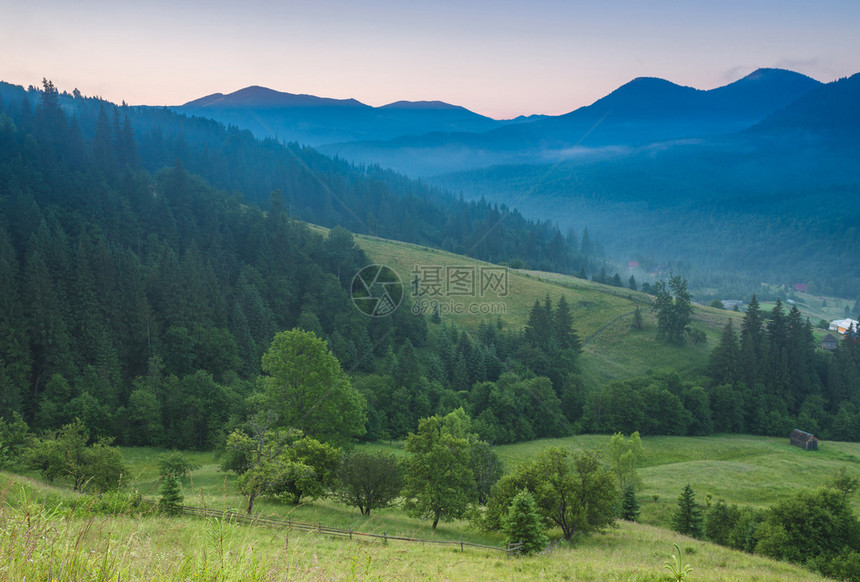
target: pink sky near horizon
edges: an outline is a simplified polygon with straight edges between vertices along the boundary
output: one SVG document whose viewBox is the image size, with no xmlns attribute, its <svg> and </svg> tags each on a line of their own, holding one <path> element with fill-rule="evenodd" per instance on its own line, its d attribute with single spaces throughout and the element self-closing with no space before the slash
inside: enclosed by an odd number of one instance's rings
<svg viewBox="0 0 860 582">
<path fill-rule="evenodd" d="M 60 90 L 80 89 L 83 93 L 130 104 L 177 105 L 216 92 L 229 93 L 254 84 L 286 92 L 355 99 L 376 106 L 400 100 L 442 100 L 500 119 L 531 114 L 561 114 L 590 103 L 637 76 L 656 76 L 704 90 L 727 84 L 761 67 L 788 68 L 826 82 L 860 71 L 860 3 L 850 0 L 730 0 L 714 2 L 660 0 L 599 2 L 539 0 L 528 4 L 509 0 L 439 0 L 433 3 L 375 0 L 361 3 L 333 0 L 266 2 L 254 0 L 238 3 L 219 0 L 170 3 L 160 0 L 144 3 L 125 0 L 84 0 L 74 3 L 57 0 L 0 0 L 0 80 L 26 86 L 50 78 Z"/>
</svg>

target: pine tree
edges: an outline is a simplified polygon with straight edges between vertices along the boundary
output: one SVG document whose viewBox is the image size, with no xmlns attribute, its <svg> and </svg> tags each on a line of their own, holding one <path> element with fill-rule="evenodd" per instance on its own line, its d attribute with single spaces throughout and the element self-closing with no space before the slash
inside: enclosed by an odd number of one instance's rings
<svg viewBox="0 0 860 582">
<path fill-rule="evenodd" d="M 673 517 L 672 525 L 674 530 L 684 535 L 688 535 L 692 537 L 699 538 L 703 536 L 703 518 L 701 513 L 701 509 L 695 501 L 695 493 L 689 484 L 687 484 L 678 499 L 678 507 Z"/>
<path fill-rule="evenodd" d="M 109 119 L 102 103 L 100 104 L 98 116 L 92 141 L 92 150 L 96 166 L 104 173 L 109 175 L 115 171 L 115 151 L 112 142 L 112 133 Z"/>
<path fill-rule="evenodd" d="M 765 360 L 766 350 L 766 340 L 763 329 L 763 317 L 756 296 L 753 295 L 745 313 L 740 332 L 740 353 L 739 364 L 741 379 L 747 386 L 752 387 L 760 380 L 763 372 L 762 364 Z"/>
<path fill-rule="evenodd" d="M 5 377 L 0 384 L 0 410 L 21 412 L 24 398 L 30 376 L 31 366 L 30 353 L 24 309 L 18 290 L 19 267 L 11 242 L 4 227 L 0 223 L 0 290 L 0 328 L 3 332 L 0 336 L 0 360 Z"/>
<path fill-rule="evenodd" d="M 581 343 L 573 326 L 573 318 L 568 304 L 565 297 L 562 295 L 556 308 L 553 319 L 554 328 L 559 344 L 562 349 L 571 349 L 576 353 L 581 352 Z"/>
<path fill-rule="evenodd" d="M 657 338 L 675 344 L 682 344 L 684 340 L 684 335 L 687 331 L 692 312 L 692 297 L 687 291 L 687 282 L 679 276 L 670 277 L 669 282 L 660 281 L 655 286 L 655 299 L 651 310 L 657 314 Z"/>
<path fill-rule="evenodd" d="M 711 354 L 709 365 L 710 367 L 710 375 L 716 385 L 726 384 L 733 385 L 739 380 L 738 363 L 740 352 L 736 335 L 731 318 L 724 327 L 719 344 Z"/>
<path fill-rule="evenodd" d="M 503 517 L 502 529 L 507 536 L 508 544 L 516 544 L 522 542 L 521 552 L 525 555 L 543 550 L 546 546 L 548 539 L 544 532 L 542 520 L 537 511 L 536 503 L 531 493 L 527 490 L 521 490 L 513 499 L 509 507 L 507 515 Z"/>
<path fill-rule="evenodd" d="M 439 313 L 439 307 L 437 304 L 433 309 L 433 313 L 430 314 L 430 323 L 442 323 L 442 317 Z"/>
<path fill-rule="evenodd" d="M 551 321 L 550 316 L 545 308 L 538 299 L 535 303 L 530 311 L 524 334 L 526 341 L 534 347 L 543 349 L 547 341 L 551 334 Z M 548 295 L 546 301 L 551 311 L 551 304 Z"/>
<path fill-rule="evenodd" d="M 621 513 L 621 518 L 630 521 L 638 521 L 640 510 L 640 506 L 635 494 L 635 489 L 632 484 L 628 484 L 623 491 Z"/>
<path fill-rule="evenodd" d="M 421 365 L 411 341 L 406 339 L 399 351 L 396 358 L 396 365 L 394 366 L 393 375 L 396 387 L 404 387 L 413 391 L 423 373 Z"/>
<path fill-rule="evenodd" d="M 184 500 L 180 487 L 179 478 L 175 475 L 167 475 L 162 478 L 162 483 L 160 491 L 159 507 L 160 511 L 167 515 L 172 516 L 180 515 L 182 512 L 182 504 Z"/>
</svg>

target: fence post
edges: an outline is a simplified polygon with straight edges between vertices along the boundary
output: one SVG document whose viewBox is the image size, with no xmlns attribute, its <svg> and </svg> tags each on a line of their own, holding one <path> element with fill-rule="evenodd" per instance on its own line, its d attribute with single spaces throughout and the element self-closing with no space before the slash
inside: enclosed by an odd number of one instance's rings
<svg viewBox="0 0 860 582">
<path fill-rule="evenodd" d="M 384 535 L 384 545 L 387 545 L 388 543 L 387 536 L 387 532 L 384 531 L 383 533 Z"/>
<path fill-rule="evenodd" d="M 351 541 L 352 539 L 352 528 L 349 529 L 349 535 Z"/>
<path fill-rule="evenodd" d="M 462 554 L 464 550 L 463 542 L 461 538 L 460 543 L 460 548 Z"/>
</svg>

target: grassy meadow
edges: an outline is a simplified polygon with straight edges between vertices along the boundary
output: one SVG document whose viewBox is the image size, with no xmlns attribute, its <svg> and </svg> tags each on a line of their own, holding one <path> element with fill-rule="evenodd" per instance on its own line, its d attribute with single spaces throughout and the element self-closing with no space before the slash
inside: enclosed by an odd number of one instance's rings
<svg viewBox="0 0 860 582">
<path fill-rule="evenodd" d="M 707 341 L 700 345 L 671 346 L 656 340 L 656 318 L 650 311 L 651 297 L 645 294 L 560 274 L 510 269 L 508 273 L 508 295 L 504 297 L 487 296 L 488 303 L 504 303 L 504 312 L 498 315 L 508 328 L 520 329 L 526 324 L 529 312 L 537 299 L 542 300 L 548 294 L 555 303 L 564 294 L 570 306 L 575 328 L 584 345 L 580 361 L 583 378 L 589 385 L 599 385 L 608 381 L 639 376 L 658 369 L 674 369 L 684 377 L 695 378 L 701 374 L 727 320 L 732 318 L 738 326 L 743 314 L 695 305 L 692 326 L 705 332 Z M 412 244 L 358 235 L 355 240 L 375 263 L 385 265 L 397 272 L 404 284 L 408 284 L 415 266 L 480 266 L 489 264 L 462 256 Z M 475 330 L 481 321 L 495 321 L 497 316 L 469 313 L 442 314 L 442 319 L 469 330 Z M 642 315 L 643 329 L 632 328 L 632 312 L 638 307 Z"/>
<path fill-rule="evenodd" d="M 807 452 L 789 446 L 787 439 L 720 434 L 712 437 L 643 437 L 644 458 L 638 471 L 645 485 L 639 494 L 642 524 L 621 523 L 609 532 L 578 539 L 572 547 L 558 543 L 559 532 L 551 532 L 557 543 L 547 554 L 525 558 L 507 558 L 503 552 L 414 543 L 351 540 L 295 531 L 288 533 L 279 529 L 234 525 L 217 520 L 187 517 L 166 518 L 148 510 L 123 510 L 139 492 L 145 497 L 158 497 L 157 451 L 143 448 L 123 448 L 123 456 L 129 468 L 127 492 L 101 500 L 73 493 L 65 488 L 48 486 L 32 478 L 0 474 L 0 580 L 95 580 L 190 580 L 628 580 L 633 581 L 668 580 L 664 565 L 677 542 L 694 570 L 688 580 L 820 580 L 818 576 L 794 566 L 738 552 L 675 534 L 667 526 L 682 487 L 690 482 L 701 505 L 709 498 L 764 508 L 797 488 L 818 486 L 844 465 L 853 475 L 860 471 L 860 443 L 822 442 L 819 452 Z M 501 535 L 477 532 L 464 521 L 441 523 L 435 532 L 427 521 L 408 518 L 398 507 L 377 511 L 368 517 L 324 499 L 293 507 L 262 499 L 255 506 L 255 513 L 319 522 L 329 526 L 418 538 L 504 545 Z M 182 484 L 186 504 L 242 510 L 245 500 L 235 491 L 234 478 L 221 472 L 212 453 L 186 453 L 200 467 Z M 608 435 L 580 435 L 497 447 L 508 469 L 532 457 L 545 446 L 561 446 L 574 450 L 607 447 Z M 398 443 L 373 443 L 361 448 L 402 453 Z"/>
</svg>

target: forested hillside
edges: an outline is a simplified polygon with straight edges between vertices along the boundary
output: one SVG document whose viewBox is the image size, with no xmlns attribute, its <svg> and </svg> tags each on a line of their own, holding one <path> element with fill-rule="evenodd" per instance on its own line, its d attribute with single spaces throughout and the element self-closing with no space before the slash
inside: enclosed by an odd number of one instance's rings
<svg viewBox="0 0 860 582">
<path fill-rule="evenodd" d="M 326 238 L 291 217 L 281 193 L 272 193 L 267 212 L 188 173 L 180 161 L 151 175 L 135 161 L 149 155 L 146 147 L 139 147 L 129 119 L 117 116 L 114 123 L 101 105 L 91 138 L 63 111 L 59 95 L 48 82 L 37 105 L 0 112 L 0 277 L 3 287 L 0 355 L 3 416 L 19 411 L 34 429 L 53 429 L 78 418 L 97 435 L 115 435 L 123 443 L 163 445 L 186 448 L 209 448 L 222 439 L 224 430 L 245 418 L 245 397 L 251 394 L 262 356 L 276 331 L 298 326 L 326 339 L 344 367 L 351 372 L 381 372 L 357 382 L 369 402 L 368 438 L 405 435 L 421 417 L 461 405 L 454 392 L 477 382 L 497 380 L 506 369 L 524 400 L 540 393 L 553 402 L 574 362 L 578 345 L 563 301 L 553 308 L 548 297 L 543 308 L 570 328 L 559 329 L 553 358 L 515 331 L 503 334 L 498 350 L 491 339 L 483 342 L 448 326 L 431 338 L 435 357 L 416 358 L 415 349 L 429 344 L 426 321 L 403 308 L 386 318 L 368 318 L 351 304 L 347 290 L 354 274 L 368 262 L 347 231 L 338 227 Z M 556 405 L 556 416 L 547 421 L 536 407 L 529 418 L 547 425 L 525 435 L 564 435 L 570 430 Z M 556 379 L 555 391 L 547 379 L 530 380 L 532 367 Z M 524 349 L 520 364 L 501 362 Z M 489 325 L 483 333 L 493 339 L 498 330 Z"/>
<path fill-rule="evenodd" d="M 779 434 L 795 421 L 838 438 L 856 438 L 858 395 L 856 350 L 847 342 L 832 356 L 816 350 L 808 325 L 794 310 L 787 319 L 776 309 L 769 319 L 743 325 L 757 340 L 742 339 L 738 349 L 727 338 L 716 353 L 727 361 L 714 367 L 711 381 L 659 369 L 666 362 L 641 359 L 642 340 L 624 359 L 628 378 L 599 386 L 599 375 L 582 376 L 582 341 L 572 307 L 587 311 L 590 330 L 614 323 L 643 334 L 641 318 L 622 319 L 637 307 L 631 292 L 608 287 L 616 298 L 612 316 L 599 311 L 600 299 L 557 286 L 523 306 L 522 329 L 505 326 L 499 318 L 488 318 L 466 331 L 452 318 L 425 311 L 430 320 L 412 313 L 408 302 L 389 317 L 366 317 L 348 298 L 353 275 L 369 261 L 345 228 L 335 228 L 326 236 L 291 217 L 288 203 L 280 192 L 271 193 L 266 211 L 189 173 L 180 160 L 151 174 L 137 162 L 150 154 L 129 120 L 100 106 L 91 138 L 62 109 L 60 96 L 48 82 L 36 106 L 0 111 L 0 321 L 0 417 L 20 413 L 33 430 L 52 430 L 78 419 L 95 435 L 114 435 L 120 443 L 206 449 L 216 446 L 259 405 L 261 362 L 276 332 L 299 327 L 323 339 L 358 390 L 366 424 L 354 433 L 368 440 L 405 437 L 423 418 L 464 408 L 480 438 L 495 444 L 566 435 L 580 430 L 603 432 L 642 430 L 643 434 L 706 434 L 718 430 Z M 674 341 L 702 351 L 708 335 L 683 322 Z M 689 358 L 680 344 L 671 348 L 674 361 Z M 625 342 L 616 329 L 599 342 Z M 201 146 L 185 158 L 199 161 L 207 150 Z M 752 372 L 744 362 L 762 362 Z"/>
<path fill-rule="evenodd" d="M 180 164 L 152 176 L 131 163 L 137 151 L 127 123 L 118 132 L 102 122 L 90 141 L 61 110 L 55 93 L 47 91 L 34 111 L 0 115 L 0 159 L 2 219 L 0 226 L 0 274 L 3 289 L 2 336 L 3 409 L 21 411 L 37 428 L 54 428 L 78 416 L 99 434 L 135 435 L 136 442 L 188 447 L 211 447 L 210 436 L 232 416 L 242 415 L 243 399 L 253 386 L 246 381 L 258 372 L 261 356 L 277 330 L 300 325 L 317 330 L 337 328 L 368 352 L 374 345 L 383 351 L 394 339 L 421 338 L 423 321 L 405 317 L 397 335 L 391 332 L 401 319 L 368 320 L 350 306 L 344 285 L 365 259 L 346 232 L 325 239 L 288 217 L 282 199 L 275 194 L 267 212 L 218 191 L 184 171 Z"/>
<path fill-rule="evenodd" d="M 280 191 L 288 216 L 329 227 L 340 225 L 347 230 L 432 246 L 494 262 L 518 260 L 535 268 L 577 273 L 595 256 L 582 256 L 551 221 L 536 222 L 524 219 L 516 210 L 483 201 L 466 202 L 377 166 L 360 167 L 321 155 L 313 149 L 294 143 L 286 144 L 272 138 L 258 141 L 251 133 L 207 119 L 181 116 L 165 108 L 117 107 L 100 99 L 83 97 L 77 90 L 72 94 L 57 94 L 57 104 L 73 121 L 83 139 L 112 132 L 125 140 L 114 152 L 120 168 L 133 159 L 152 174 L 179 161 L 187 171 L 203 177 L 210 185 L 265 207 L 273 191 Z M 0 83 L 0 95 L 9 116 L 28 118 L 41 99 L 42 91 Z M 27 133 L 26 120 L 20 129 Z"/>
</svg>

